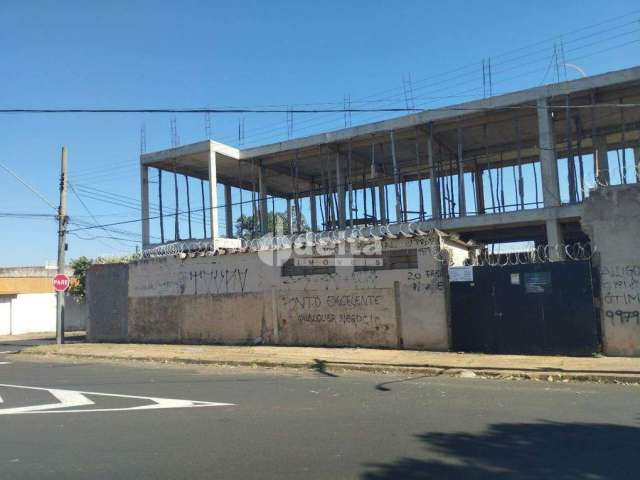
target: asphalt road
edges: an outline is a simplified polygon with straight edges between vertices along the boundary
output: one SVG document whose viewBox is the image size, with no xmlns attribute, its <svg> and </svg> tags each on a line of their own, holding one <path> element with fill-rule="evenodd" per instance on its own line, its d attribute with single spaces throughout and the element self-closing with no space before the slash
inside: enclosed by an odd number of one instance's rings
<svg viewBox="0 0 640 480">
<path fill-rule="evenodd" d="M 0 373 L 0 479 L 206 479 L 361 478 L 365 479 L 556 478 L 565 479 L 640 478 L 640 465 L 637 458 L 640 445 L 640 387 L 629 386 L 433 377 L 400 378 L 396 376 L 348 373 L 335 376 L 319 371 L 302 372 L 228 368 L 199 368 L 133 364 L 27 361 L 3 352 L 0 361 Z M 222 405 L 167 401 L 163 398 L 233 404 Z M 0 351 L 12 350 L 5 344 Z"/>
</svg>

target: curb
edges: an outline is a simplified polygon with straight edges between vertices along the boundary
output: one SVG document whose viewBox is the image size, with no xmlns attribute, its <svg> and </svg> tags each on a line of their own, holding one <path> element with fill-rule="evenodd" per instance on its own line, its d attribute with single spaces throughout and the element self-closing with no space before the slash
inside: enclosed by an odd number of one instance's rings
<svg viewBox="0 0 640 480">
<path fill-rule="evenodd" d="M 281 368 L 311 370 L 321 371 L 322 373 L 355 371 L 356 372 L 409 374 L 433 377 L 440 376 L 471 378 L 475 377 L 514 380 L 531 380 L 561 383 L 574 382 L 580 382 L 614 384 L 631 384 L 640 385 L 640 374 L 621 374 L 560 372 L 533 372 L 521 370 L 499 370 L 471 368 L 457 368 L 430 366 L 411 366 L 358 363 L 348 364 L 337 364 L 326 361 L 321 364 L 309 362 L 284 362 L 268 360 L 227 360 L 219 359 L 213 360 L 175 357 L 170 359 L 164 357 L 142 356 L 110 356 L 76 353 L 44 352 L 29 349 L 17 351 L 18 355 L 38 357 L 58 357 L 77 360 L 88 359 L 107 362 L 122 361 L 145 362 L 169 364 L 241 367 Z"/>
</svg>

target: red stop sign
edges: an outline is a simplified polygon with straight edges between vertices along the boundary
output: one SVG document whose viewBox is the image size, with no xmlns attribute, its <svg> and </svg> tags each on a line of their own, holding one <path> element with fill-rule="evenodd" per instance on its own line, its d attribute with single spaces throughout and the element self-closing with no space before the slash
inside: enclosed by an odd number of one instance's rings
<svg viewBox="0 0 640 480">
<path fill-rule="evenodd" d="M 65 291 L 69 288 L 70 284 L 70 280 L 68 276 L 64 274 L 57 274 L 53 279 L 53 284 L 55 291 L 59 292 L 63 292 Z"/>
</svg>

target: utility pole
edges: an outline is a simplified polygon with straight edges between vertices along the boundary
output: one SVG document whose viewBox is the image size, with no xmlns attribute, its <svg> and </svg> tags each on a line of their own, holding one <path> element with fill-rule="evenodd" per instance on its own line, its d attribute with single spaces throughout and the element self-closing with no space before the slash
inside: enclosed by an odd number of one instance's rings
<svg viewBox="0 0 640 480">
<path fill-rule="evenodd" d="M 68 219 L 66 212 L 67 180 L 67 148 L 63 145 L 61 157 L 60 194 L 60 201 L 58 211 L 58 219 L 59 223 L 58 232 L 58 247 L 57 268 L 58 274 L 64 274 L 65 268 L 66 234 L 66 230 Z M 57 344 L 64 344 L 64 298 L 65 292 L 57 290 L 56 295 L 57 304 L 56 311 L 56 336 Z"/>
</svg>

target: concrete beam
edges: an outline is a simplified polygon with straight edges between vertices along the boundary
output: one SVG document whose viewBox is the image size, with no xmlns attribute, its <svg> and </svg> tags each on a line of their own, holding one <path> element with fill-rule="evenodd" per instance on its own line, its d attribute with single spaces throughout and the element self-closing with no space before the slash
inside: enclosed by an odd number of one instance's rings
<svg viewBox="0 0 640 480">
<path fill-rule="evenodd" d="M 149 215 L 150 217 L 149 208 L 149 188 L 148 167 L 142 164 L 140 166 L 141 172 L 140 176 L 141 184 L 141 210 L 142 232 L 142 247 L 143 249 L 147 248 L 150 243 L 150 222 Z"/>
<path fill-rule="evenodd" d="M 548 98 L 538 98 L 537 104 L 539 140 L 539 144 L 541 171 L 544 207 L 549 207 L 557 206 L 561 205 L 557 165 L 555 150 L 555 143 L 551 113 L 548 107 Z"/>
<path fill-rule="evenodd" d="M 573 205 L 567 205 L 535 209 L 521 210 L 509 212 L 462 217 L 456 217 L 437 220 L 431 220 L 423 222 L 422 226 L 426 229 L 436 228 L 448 232 L 465 232 L 487 230 L 498 228 L 524 226 L 522 225 L 546 224 L 547 220 L 567 221 L 579 221 L 583 213 L 583 208 L 582 204 L 575 204 Z"/>
<path fill-rule="evenodd" d="M 239 159 L 241 150 L 222 143 L 209 140 L 204 141 L 163 150 L 159 151 L 146 153 L 141 155 L 141 163 L 145 164 L 149 164 L 161 161 L 170 160 L 186 156 L 191 156 L 201 154 L 207 154 L 211 151 L 216 151 L 229 157 Z"/>
<path fill-rule="evenodd" d="M 289 150 L 302 149 L 318 145 L 345 142 L 356 137 L 375 134 L 419 126 L 438 121 L 452 120 L 458 117 L 474 115 L 490 109 L 497 109 L 536 101 L 540 98 L 555 97 L 580 92 L 586 92 L 622 83 L 640 81 L 640 66 L 555 84 L 551 84 L 455 105 L 446 108 L 430 110 L 387 120 L 310 136 L 292 140 L 247 149 L 240 151 L 241 158 L 251 158 L 257 156 L 268 155 Z"/>
</svg>

